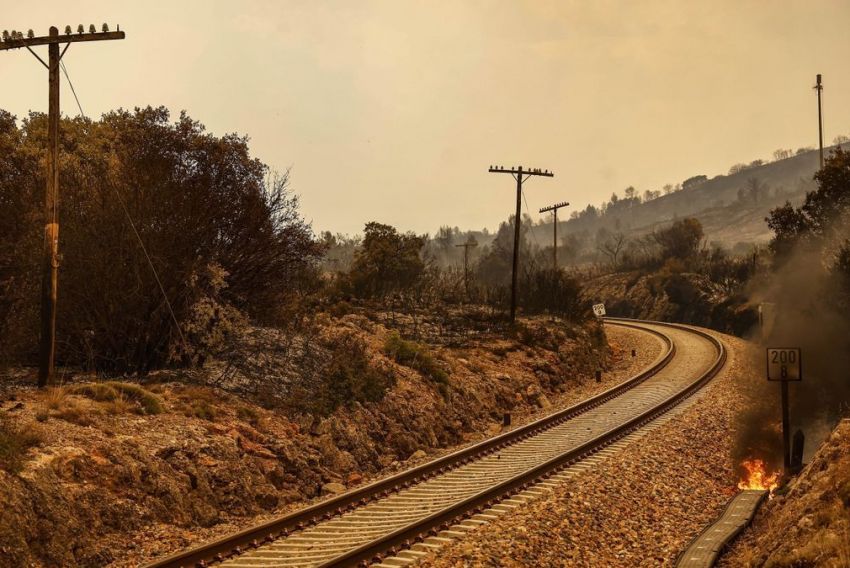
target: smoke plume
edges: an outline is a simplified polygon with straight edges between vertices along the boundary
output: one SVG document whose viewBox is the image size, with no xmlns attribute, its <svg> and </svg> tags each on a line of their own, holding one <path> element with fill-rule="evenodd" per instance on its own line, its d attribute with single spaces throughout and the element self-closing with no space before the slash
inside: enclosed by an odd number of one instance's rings
<svg viewBox="0 0 850 568">
<path fill-rule="evenodd" d="M 748 407 L 739 417 L 737 446 L 733 457 L 737 463 L 748 457 L 759 457 L 776 468 L 782 465 L 780 384 L 766 380 L 766 347 L 799 347 L 802 351 L 803 381 L 789 384 L 791 434 L 801 429 L 806 437 L 806 459 L 815 449 L 850 405 L 850 320 L 846 306 L 848 287 L 842 275 L 833 269 L 835 258 L 834 248 L 826 244 L 816 247 L 810 243 L 798 245 L 784 263 L 766 276 L 753 283 L 749 300 L 754 304 L 767 304 L 765 327 L 755 330 L 752 339 L 761 345 L 753 368 L 761 370 L 761 376 L 751 377 L 744 389 Z M 831 231 L 833 243 L 846 243 L 843 223 Z"/>
</svg>

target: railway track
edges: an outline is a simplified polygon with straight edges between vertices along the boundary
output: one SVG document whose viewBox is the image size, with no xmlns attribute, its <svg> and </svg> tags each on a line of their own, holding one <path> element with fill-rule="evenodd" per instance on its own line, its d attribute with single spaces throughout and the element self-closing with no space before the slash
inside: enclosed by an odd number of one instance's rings
<svg viewBox="0 0 850 568">
<path fill-rule="evenodd" d="M 332 566 L 354 566 L 384 562 L 388 565 L 406 565 L 477 525 L 488 522 L 497 513 L 522 503 L 536 484 L 596 454 L 632 434 L 682 402 L 714 376 L 725 363 L 726 351 L 719 341 L 700 330 L 684 326 L 608 318 L 606 324 L 635 327 L 655 336 L 666 345 L 663 353 L 647 370 L 608 390 L 562 411 L 423 465 L 214 542 L 194 548 L 150 564 L 148 568 L 170 568 L 215 565 L 232 568 Z"/>
</svg>

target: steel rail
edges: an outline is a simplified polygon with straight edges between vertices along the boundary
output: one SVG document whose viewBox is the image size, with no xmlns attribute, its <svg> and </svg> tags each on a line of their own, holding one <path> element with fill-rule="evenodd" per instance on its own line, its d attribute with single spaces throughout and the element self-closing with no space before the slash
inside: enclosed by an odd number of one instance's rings
<svg viewBox="0 0 850 568">
<path fill-rule="evenodd" d="M 438 532 L 466 519 L 530 487 L 535 483 L 592 455 L 661 416 L 689 397 L 715 376 L 725 365 L 727 354 L 723 343 L 711 335 L 699 329 L 684 325 L 636 320 L 627 321 L 665 326 L 685 330 L 709 340 L 717 350 L 717 357 L 709 369 L 694 381 L 659 404 L 609 431 L 554 458 L 418 521 L 319 565 L 319 568 L 335 568 L 353 566 L 367 566 L 372 563 L 378 563 L 388 556 L 393 556 L 430 536 L 436 536 Z M 605 318 L 610 324 L 626 321 L 618 318 Z"/>
<path fill-rule="evenodd" d="M 655 375 L 668 365 L 676 353 L 676 346 L 668 336 L 655 330 L 642 327 L 641 323 L 657 323 L 606 317 L 606 323 L 636 329 L 654 335 L 662 340 L 667 348 L 660 360 L 635 376 L 583 401 L 525 425 L 413 468 L 304 508 L 205 544 L 188 549 L 147 564 L 144 568 L 185 568 L 208 565 L 229 558 L 335 517 L 439 475 L 520 442 L 587 412 L 628 391 Z"/>
</svg>

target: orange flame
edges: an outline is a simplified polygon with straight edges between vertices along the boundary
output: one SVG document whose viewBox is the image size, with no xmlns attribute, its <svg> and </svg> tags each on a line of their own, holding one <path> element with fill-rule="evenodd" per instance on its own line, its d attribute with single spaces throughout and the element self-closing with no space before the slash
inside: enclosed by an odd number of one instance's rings
<svg viewBox="0 0 850 568">
<path fill-rule="evenodd" d="M 772 492 L 777 488 L 780 475 L 779 472 L 769 473 L 763 460 L 759 459 L 753 459 L 749 460 L 744 460 L 741 465 L 747 474 L 738 482 L 738 488 L 742 490 L 766 490 Z"/>
</svg>

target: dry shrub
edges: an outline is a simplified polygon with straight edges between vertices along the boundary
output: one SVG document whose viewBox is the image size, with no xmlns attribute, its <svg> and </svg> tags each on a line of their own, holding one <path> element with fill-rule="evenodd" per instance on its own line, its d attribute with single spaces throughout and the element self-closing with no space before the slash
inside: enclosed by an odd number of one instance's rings
<svg viewBox="0 0 850 568">
<path fill-rule="evenodd" d="M 438 385 L 448 385 L 449 377 L 429 351 L 424 345 L 411 341 L 404 340 L 396 333 L 391 333 L 386 339 L 383 349 L 386 354 L 400 364 L 415 369 Z"/>
<path fill-rule="evenodd" d="M 219 414 L 217 404 L 221 402 L 221 397 L 213 390 L 208 388 L 197 386 L 183 386 L 177 393 L 180 400 L 179 409 L 185 416 L 203 419 L 203 420 L 214 421 Z"/>
<path fill-rule="evenodd" d="M 131 410 L 139 414 L 150 415 L 161 414 L 164 410 L 163 404 L 158 397 L 146 389 L 138 385 L 114 381 L 100 383 L 88 383 L 74 386 L 69 388 L 70 393 L 83 396 L 98 402 L 108 403 L 107 410 L 112 414 L 119 414 L 123 410 Z"/>
<path fill-rule="evenodd" d="M 93 409 L 91 405 L 83 405 L 77 400 L 69 397 L 65 402 L 62 407 L 57 410 L 54 415 L 58 418 L 81 426 L 89 426 L 93 424 L 92 413 Z"/>
<path fill-rule="evenodd" d="M 103 409 L 109 414 L 114 416 L 126 414 L 134 411 L 139 407 L 127 399 L 124 395 L 119 393 L 118 397 L 113 400 L 106 402 L 102 404 Z"/>
<path fill-rule="evenodd" d="M 243 421 L 247 422 L 253 426 L 257 426 L 260 420 L 260 415 L 257 410 L 251 407 L 247 406 L 241 406 L 237 408 L 236 413 L 237 418 Z"/>
<path fill-rule="evenodd" d="M 42 432 L 31 424 L 25 427 L 15 424 L 5 415 L 0 414 L 0 468 L 10 473 L 16 473 L 21 470 L 27 450 L 42 443 L 43 437 Z"/>
<path fill-rule="evenodd" d="M 373 402 L 381 399 L 394 380 L 391 374 L 378 370 L 370 363 L 365 341 L 350 331 L 329 330 L 319 325 L 315 319 L 305 318 L 288 329 L 252 328 L 240 337 L 221 364 L 218 372 L 210 373 L 206 384 L 240 394 L 265 408 L 285 408 L 298 413 L 327 415 L 343 404 Z"/>
<path fill-rule="evenodd" d="M 63 407 L 67 399 L 68 394 L 66 389 L 63 387 L 52 387 L 47 390 L 44 397 L 44 401 L 45 405 L 48 410 L 58 410 Z"/>
<path fill-rule="evenodd" d="M 328 341 L 325 346 L 329 351 L 329 356 L 321 370 L 321 380 L 308 384 L 303 383 L 293 391 L 289 402 L 299 409 L 325 416 L 330 414 L 340 406 L 357 402 L 374 402 L 382 399 L 387 389 L 391 387 L 394 380 L 392 376 L 373 367 L 367 354 L 365 341 L 352 333 L 345 333 Z"/>
</svg>

